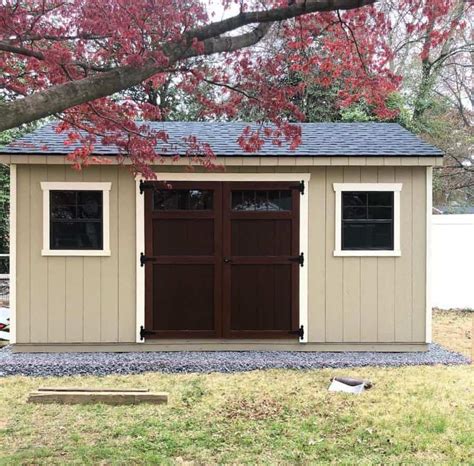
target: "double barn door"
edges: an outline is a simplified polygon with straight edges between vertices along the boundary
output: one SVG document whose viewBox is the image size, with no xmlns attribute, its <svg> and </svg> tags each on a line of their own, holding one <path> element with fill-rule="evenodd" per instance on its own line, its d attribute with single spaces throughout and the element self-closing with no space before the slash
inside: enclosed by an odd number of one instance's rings
<svg viewBox="0 0 474 466">
<path fill-rule="evenodd" d="M 299 251 L 299 183 L 189 182 L 174 182 L 169 190 L 160 183 L 146 183 L 144 191 L 145 199 L 145 253 L 142 257 L 142 263 L 145 267 L 145 324 L 144 335 L 148 338 L 288 338 L 298 333 L 298 280 L 301 257 Z"/>
</svg>

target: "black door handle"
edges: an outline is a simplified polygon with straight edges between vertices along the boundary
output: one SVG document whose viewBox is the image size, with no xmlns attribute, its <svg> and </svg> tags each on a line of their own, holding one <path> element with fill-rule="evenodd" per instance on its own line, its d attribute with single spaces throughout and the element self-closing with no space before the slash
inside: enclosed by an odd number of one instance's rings
<svg viewBox="0 0 474 466">
<path fill-rule="evenodd" d="M 231 261 L 231 259 L 226 257 L 225 259 L 224 257 L 224 263 L 230 263 Z"/>
</svg>

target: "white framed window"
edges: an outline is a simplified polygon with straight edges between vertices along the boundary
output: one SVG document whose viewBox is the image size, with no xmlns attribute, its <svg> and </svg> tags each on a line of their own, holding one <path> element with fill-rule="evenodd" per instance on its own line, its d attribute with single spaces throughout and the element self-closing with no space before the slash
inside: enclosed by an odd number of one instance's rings
<svg viewBox="0 0 474 466">
<path fill-rule="evenodd" d="M 111 183 L 105 182 L 42 182 L 41 186 L 43 193 L 43 256 L 110 256 L 110 195 Z"/>
<path fill-rule="evenodd" d="M 335 198 L 335 245 L 334 256 L 400 256 L 400 193 L 402 189 L 402 183 L 334 183 Z"/>
</svg>

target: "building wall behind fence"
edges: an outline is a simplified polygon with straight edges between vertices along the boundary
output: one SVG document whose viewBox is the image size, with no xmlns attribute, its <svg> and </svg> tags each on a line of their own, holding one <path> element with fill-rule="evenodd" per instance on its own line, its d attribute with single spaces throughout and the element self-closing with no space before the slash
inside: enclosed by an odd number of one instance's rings
<svg viewBox="0 0 474 466">
<path fill-rule="evenodd" d="M 425 167 L 411 166 L 332 166 L 306 167 L 297 165 L 293 167 L 251 166 L 228 166 L 227 172 L 312 173 L 306 194 L 309 198 L 309 245 L 307 262 L 309 279 L 308 338 L 314 343 L 421 343 L 426 341 L 426 193 L 427 171 Z M 79 173 L 63 165 L 18 165 L 17 186 L 17 343 L 122 343 L 135 341 L 136 324 L 135 293 L 136 282 L 135 181 L 126 167 L 92 166 Z M 43 237 L 41 181 L 69 181 L 107 181 L 112 183 L 110 195 L 111 257 L 41 257 Z M 389 182 L 404 183 L 401 195 L 401 257 L 334 257 L 335 227 L 335 195 L 332 183 Z M 174 166 L 158 170 L 182 171 L 183 167 Z"/>
<path fill-rule="evenodd" d="M 474 215 L 432 215 L 432 302 L 433 306 L 445 309 L 456 308 L 469 308 L 474 309 Z"/>
</svg>

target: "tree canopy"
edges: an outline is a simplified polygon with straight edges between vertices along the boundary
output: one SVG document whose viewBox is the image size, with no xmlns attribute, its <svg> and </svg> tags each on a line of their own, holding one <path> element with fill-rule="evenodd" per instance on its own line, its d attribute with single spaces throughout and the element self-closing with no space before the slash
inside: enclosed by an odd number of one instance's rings
<svg viewBox="0 0 474 466">
<path fill-rule="evenodd" d="M 78 166 L 88 165 L 95 143 L 114 144 L 131 160 L 135 171 L 152 176 L 150 165 L 158 159 L 156 147 L 167 142 L 166 132 L 152 130 L 145 121 L 184 117 L 199 119 L 243 119 L 263 122 L 260 130 L 243 132 L 238 142 L 244 149 L 255 150 L 264 144 L 263 134 L 275 143 L 298 146 L 301 136 L 297 122 L 343 119 L 399 120 L 408 125 L 426 125 L 436 91 L 458 106 L 467 124 L 471 121 L 464 104 L 468 90 L 462 87 L 472 47 L 469 36 L 468 3 L 461 0 L 271 0 L 217 0 L 225 14 L 221 20 L 212 15 L 208 2 L 201 0 L 68 0 L 5 0 L 0 6 L 0 131 L 48 117 L 60 119 L 59 131 L 67 131 L 70 140 L 80 140 L 83 146 L 69 156 Z M 183 141 L 193 154 L 199 151 L 205 164 L 212 164 L 213 148 L 194 138 Z M 453 81 L 454 69 L 460 78 Z"/>
</svg>

